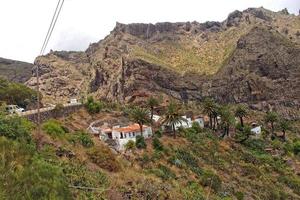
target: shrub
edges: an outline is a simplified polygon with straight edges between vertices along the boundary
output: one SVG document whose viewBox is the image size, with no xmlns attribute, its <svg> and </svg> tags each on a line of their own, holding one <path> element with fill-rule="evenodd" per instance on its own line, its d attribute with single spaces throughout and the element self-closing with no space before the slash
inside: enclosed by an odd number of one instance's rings
<svg viewBox="0 0 300 200">
<path fill-rule="evenodd" d="M 13 199 L 71 199 L 69 188 L 61 168 L 41 158 L 36 152 L 33 146 L 25 143 L 9 140 L 1 136 L 0 141 L 0 153 L 1 157 L 0 162 L 0 173 L 5 175 L 0 177 L 1 184 L 0 189 L 8 200 Z"/>
<path fill-rule="evenodd" d="M 137 137 L 136 135 L 136 147 L 139 149 L 146 149 L 147 145 L 143 136 L 138 135 Z"/>
<path fill-rule="evenodd" d="M 10 139 L 17 140 L 24 140 L 28 142 L 31 141 L 30 132 L 32 130 L 33 126 L 33 124 L 27 120 L 23 118 L 17 117 L 8 117 L 2 116 L 0 114 L 0 136 L 4 136 Z"/>
<path fill-rule="evenodd" d="M 163 145 L 162 144 L 157 137 L 154 137 L 152 141 L 153 148 L 158 151 L 162 151 L 163 149 Z"/>
<path fill-rule="evenodd" d="M 205 200 L 203 190 L 202 190 L 200 185 L 197 184 L 199 183 L 193 182 L 189 182 L 187 186 L 183 189 L 183 192 L 184 200 Z"/>
<path fill-rule="evenodd" d="M 193 122 L 192 125 L 192 129 L 193 129 L 198 133 L 199 133 L 203 130 L 202 129 L 199 124 L 198 122 Z"/>
<path fill-rule="evenodd" d="M 42 130 L 44 131 L 51 136 L 58 137 L 60 137 L 66 133 L 63 127 L 59 121 L 51 119 L 52 120 L 49 120 L 42 125 Z"/>
<path fill-rule="evenodd" d="M 103 105 L 100 101 L 96 101 L 92 98 L 94 97 L 88 97 L 87 101 L 85 105 L 85 106 L 87 110 L 90 114 L 95 114 L 100 112 L 103 107 Z"/>
<path fill-rule="evenodd" d="M 295 155 L 298 155 L 300 152 L 300 141 L 296 141 L 293 145 L 293 151 Z"/>
<path fill-rule="evenodd" d="M 77 139 L 81 145 L 88 148 L 89 147 L 95 146 L 94 145 L 94 143 L 89 134 L 85 132 L 81 131 L 80 131 L 75 134 L 79 135 L 77 137 Z"/>
<path fill-rule="evenodd" d="M 250 149 L 255 151 L 264 153 L 266 146 L 266 144 L 264 140 L 260 139 L 253 139 L 249 138 L 248 140 L 243 143 L 244 145 Z"/>
<path fill-rule="evenodd" d="M 236 196 L 237 200 L 244 200 L 244 193 L 239 191 L 235 193 L 235 198 Z"/>
<path fill-rule="evenodd" d="M 240 123 L 239 122 L 236 126 L 236 131 L 237 129 L 235 136 L 236 141 L 240 143 L 243 143 L 250 138 L 251 135 L 253 135 L 251 131 L 251 127 L 247 125 L 243 126 L 242 127 Z"/>
<path fill-rule="evenodd" d="M 296 177 L 292 176 L 279 176 L 279 178 L 278 178 L 280 182 L 284 183 L 290 188 L 297 194 L 300 195 L 300 179 Z"/>
<path fill-rule="evenodd" d="M 167 180 L 175 178 L 176 176 L 169 168 L 163 165 L 159 164 L 158 167 L 159 168 L 149 170 L 150 172 L 151 173 L 152 173 L 164 180 Z"/>
<path fill-rule="evenodd" d="M 125 149 L 128 150 L 134 150 L 136 146 L 134 141 L 133 140 L 129 140 L 125 146 Z"/>
<path fill-rule="evenodd" d="M 144 153 L 141 158 L 138 159 L 142 167 L 149 163 L 151 160 L 148 154 Z"/>
<path fill-rule="evenodd" d="M 99 190 L 77 190 L 76 193 L 76 197 L 79 199 L 104 199 L 103 190 L 107 188 L 109 184 L 109 182 L 108 178 L 105 173 L 99 170 L 96 171 L 90 170 L 82 163 L 79 162 L 75 160 L 74 162 L 64 163 L 63 163 L 61 167 L 62 167 L 65 175 L 69 183 L 69 185 L 82 187 L 86 187 L 99 188 Z M 78 196 L 82 196 L 82 198 L 78 198 Z"/>
<path fill-rule="evenodd" d="M 215 174 L 211 171 L 209 170 L 205 170 L 202 176 L 201 177 L 201 184 L 206 187 L 210 187 L 216 192 L 220 191 L 222 184 L 222 182 L 220 178 Z"/>
<path fill-rule="evenodd" d="M 87 152 L 88 155 L 92 162 L 96 164 L 100 167 L 109 171 L 114 172 L 119 171 L 120 169 L 120 165 L 115 156 L 108 147 L 101 146 L 103 147 L 97 146 L 97 147 L 95 146 Z"/>
<path fill-rule="evenodd" d="M 37 92 L 29 88 L 22 84 L 11 82 L 8 81 L 0 78 L 0 101 L 3 101 L 7 103 L 8 104 L 13 104 L 21 106 L 26 108 L 27 105 L 32 103 L 36 102 L 37 98 Z"/>
<path fill-rule="evenodd" d="M 186 150 L 177 150 L 176 153 L 176 158 L 186 164 L 195 174 L 200 175 L 202 174 L 202 169 L 199 167 L 197 159 L 189 152 Z"/>
<path fill-rule="evenodd" d="M 157 130 L 156 132 L 155 130 L 154 136 L 158 138 L 161 138 L 163 133 L 162 132 L 161 130 Z"/>
</svg>

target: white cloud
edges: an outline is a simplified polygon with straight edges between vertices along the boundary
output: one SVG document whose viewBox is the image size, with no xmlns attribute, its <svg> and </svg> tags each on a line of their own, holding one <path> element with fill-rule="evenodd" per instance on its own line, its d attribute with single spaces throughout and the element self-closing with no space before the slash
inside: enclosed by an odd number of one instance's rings
<svg viewBox="0 0 300 200">
<path fill-rule="evenodd" d="M 264 7 L 276 11 L 287 7 L 289 11 L 297 14 L 300 7 L 300 1 L 296 0 L 229 0 L 225 1 L 217 0 L 154 0 L 150 1 L 136 0 L 108 0 L 104 1 L 98 0 L 65 0 L 65 4 L 50 41 L 47 50 L 85 50 L 90 42 L 95 42 L 103 38 L 114 28 L 116 20 L 123 23 L 143 22 L 146 23 L 151 23 L 167 21 L 173 22 L 182 21 L 222 21 L 226 18 L 228 14 L 234 10 L 243 10 L 249 7 Z M 0 22 L 1 26 L 0 35 L 0 57 L 4 57 L 14 59 L 32 62 L 39 52 L 53 14 L 57 1 L 51 0 L 3 0 L 0 4 Z"/>
</svg>

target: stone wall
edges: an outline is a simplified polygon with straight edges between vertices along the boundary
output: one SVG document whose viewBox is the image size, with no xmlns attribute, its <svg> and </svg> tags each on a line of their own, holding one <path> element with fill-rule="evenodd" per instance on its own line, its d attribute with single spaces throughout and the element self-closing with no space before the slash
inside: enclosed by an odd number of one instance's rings
<svg viewBox="0 0 300 200">
<path fill-rule="evenodd" d="M 59 109 L 55 109 L 47 111 L 41 112 L 40 115 L 41 119 L 41 123 L 48 120 L 52 118 L 55 118 L 66 117 L 76 112 L 82 108 L 83 108 L 83 105 L 73 105 L 65 107 L 64 107 L 58 110 Z M 37 123 L 38 117 L 37 113 L 33 113 L 35 114 L 32 114 L 25 116 L 24 117 L 31 121 L 35 123 Z"/>
</svg>

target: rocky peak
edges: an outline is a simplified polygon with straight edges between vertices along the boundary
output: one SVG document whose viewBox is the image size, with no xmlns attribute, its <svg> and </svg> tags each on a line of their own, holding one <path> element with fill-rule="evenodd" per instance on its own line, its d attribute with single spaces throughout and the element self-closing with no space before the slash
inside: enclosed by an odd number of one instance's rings
<svg viewBox="0 0 300 200">
<path fill-rule="evenodd" d="M 285 8 L 282 10 L 278 12 L 284 15 L 289 15 L 290 14 L 287 9 L 288 8 Z"/>
</svg>

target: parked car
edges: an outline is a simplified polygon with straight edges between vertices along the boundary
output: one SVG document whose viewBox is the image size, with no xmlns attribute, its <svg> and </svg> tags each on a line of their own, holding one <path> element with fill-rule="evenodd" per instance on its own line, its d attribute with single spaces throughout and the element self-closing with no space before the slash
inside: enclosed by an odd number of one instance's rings
<svg viewBox="0 0 300 200">
<path fill-rule="evenodd" d="M 20 107 L 16 105 L 7 105 L 6 107 L 6 111 L 10 114 L 14 114 L 24 112 L 25 110 L 25 109 Z"/>
</svg>

